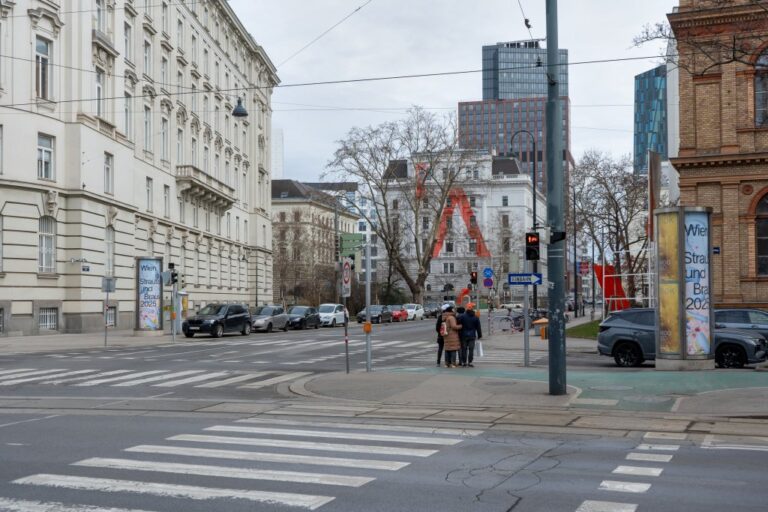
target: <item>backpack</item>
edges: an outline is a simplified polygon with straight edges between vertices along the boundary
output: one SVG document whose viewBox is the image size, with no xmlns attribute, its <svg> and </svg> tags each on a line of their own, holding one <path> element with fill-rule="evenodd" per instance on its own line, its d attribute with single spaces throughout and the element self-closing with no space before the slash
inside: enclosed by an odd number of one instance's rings
<svg viewBox="0 0 768 512">
<path fill-rule="evenodd" d="M 443 321 L 440 326 L 439 335 L 442 337 L 444 337 L 448 335 L 448 327 L 446 322 L 444 321 Z"/>
</svg>

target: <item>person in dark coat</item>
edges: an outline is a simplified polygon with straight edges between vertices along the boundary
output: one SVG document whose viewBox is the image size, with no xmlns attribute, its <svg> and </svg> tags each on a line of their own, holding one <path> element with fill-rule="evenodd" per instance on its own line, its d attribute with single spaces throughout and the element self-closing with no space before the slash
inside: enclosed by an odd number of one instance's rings
<svg viewBox="0 0 768 512">
<path fill-rule="evenodd" d="M 441 365 L 441 358 L 443 354 L 444 344 L 444 339 L 440 334 L 442 322 L 442 313 L 447 309 L 447 305 L 443 305 L 441 309 L 441 313 L 436 316 L 436 324 L 435 328 L 437 333 L 437 342 L 438 346 L 437 357 L 437 366 L 440 367 Z M 447 353 L 446 355 L 446 364 L 447 362 Z"/>
<path fill-rule="evenodd" d="M 459 365 L 463 367 L 473 367 L 473 360 L 475 344 L 476 340 L 482 338 L 482 332 L 480 320 L 473 309 L 469 308 L 466 312 L 459 317 L 457 321 L 461 324 L 462 328 L 460 335 L 461 345 L 459 356 Z"/>
<path fill-rule="evenodd" d="M 444 344 L 446 363 L 446 367 L 451 368 L 457 368 L 457 354 L 461 347 L 459 335 L 462 326 L 458 323 L 452 306 L 449 305 L 442 315 L 442 320 L 445 324 Z"/>
</svg>

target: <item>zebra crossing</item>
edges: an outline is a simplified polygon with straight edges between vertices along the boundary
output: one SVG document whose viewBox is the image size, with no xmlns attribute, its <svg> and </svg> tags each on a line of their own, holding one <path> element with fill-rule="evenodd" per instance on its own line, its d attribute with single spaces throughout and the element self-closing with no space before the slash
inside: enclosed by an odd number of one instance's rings
<svg viewBox="0 0 768 512">
<path fill-rule="evenodd" d="M 255 417 L 236 421 L 232 424 L 210 426 L 197 433 L 184 433 L 171 436 L 160 443 L 130 446 L 114 457 L 89 457 L 68 464 L 73 470 L 33 474 L 12 480 L 9 495 L 0 496 L 0 510 L 19 512 L 151 512 L 146 510 L 119 508 L 131 497 L 141 497 L 145 504 L 149 499 L 158 510 L 181 510 L 185 502 L 206 501 L 212 510 L 253 510 L 258 504 L 275 511 L 285 506 L 314 511 L 343 496 L 346 489 L 354 489 L 373 484 L 376 480 L 483 433 L 479 430 L 424 427 L 401 425 L 312 422 Z M 195 477 L 207 477 L 206 485 L 201 486 Z M 34 492 L 36 500 L 28 500 L 29 492 Z"/>
<path fill-rule="evenodd" d="M 259 389 L 309 376 L 314 372 L 304 372 L 262 371 L 245 373 L 236 371 L 210 371 L 199 369 L 193 369 L 180 371 L 164 370 L 152 370 L 138 371 L 126 369 L 103 371 L 96 369 L 84 369 L 72 370 L 61 368 L 49 369 L 18 368 L 14 369 L 0 370 L 0 388 L 27 384 L 42 385 L 84 387 L 109 386 L 119 388 L 140 386 L 144 385 L 161 388 L 174 388 L 182 386 L 189 386 L 197 388 L 210 389 L 230 386 L 242 389 Z"/>
</svg>

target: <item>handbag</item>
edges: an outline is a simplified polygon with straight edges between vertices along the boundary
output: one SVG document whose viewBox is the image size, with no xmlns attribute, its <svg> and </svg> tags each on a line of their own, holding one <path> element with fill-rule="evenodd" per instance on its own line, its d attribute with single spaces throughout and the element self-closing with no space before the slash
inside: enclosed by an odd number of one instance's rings
<svg viewBox="0 0 768 512">
<path fill-rule="evenodd" d="M 475 346 L 475 350 L 477 357 L 484 357 L 484 354 L 482 342 L 479 340 L 477 340 Z"/>
</svg>

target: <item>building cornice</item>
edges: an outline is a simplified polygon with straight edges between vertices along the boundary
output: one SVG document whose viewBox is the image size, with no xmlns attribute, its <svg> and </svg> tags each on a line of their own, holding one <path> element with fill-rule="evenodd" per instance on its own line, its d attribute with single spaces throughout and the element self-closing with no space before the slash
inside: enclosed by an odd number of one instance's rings
<svg viewBox="0 0 768 512">
<path fill-rule="evenodd" d="M 714 34 L 723 34 L 722 25 L 730 25 L 734 28 L 731 32 L 739 32 L 750 29 L 755 22 L 768 22 L 768 12 L 760 6 L 750 5 L 735 6 L 709 9 L 692 9 L 666 14 L 671 26 L 677 37 L 681 38 L 682 34 L 687 33 L 694 35 L 703 31 L 710 37 Z"/>
<path fill-rule="evenodd" d="M 713 155 L 673 158 L 669 160 L 676 169 L 689 168 L 716 167 L 734 166 L 738 165 L 742 166 L 747 165 L 759 165 L 768 163 L 768 153 L 746 153 L 741 154 Z"/>
</svg>

